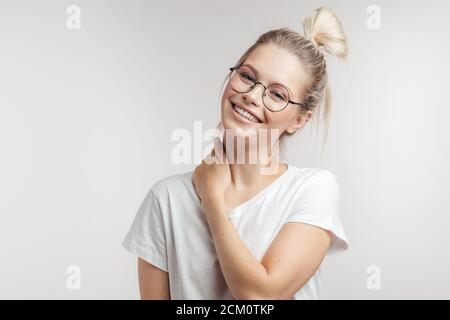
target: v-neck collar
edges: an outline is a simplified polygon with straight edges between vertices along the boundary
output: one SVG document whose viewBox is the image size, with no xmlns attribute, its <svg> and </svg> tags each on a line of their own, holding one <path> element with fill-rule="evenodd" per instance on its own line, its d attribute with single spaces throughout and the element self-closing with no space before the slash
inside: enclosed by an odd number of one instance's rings
<svg viewBox="0 0 450 320">
<path fill-rule="evenodd" d="M 262 190 L 252 197 L 244 202 L 233 208 L 227 208 L 228 214 L 229 216 L 233 216 L 240 212 L 246 208 L 260 198 L 270 190 L 280 183 L 288 174 L 288 173 L 292 168 L 292 167 L 289 163 L 285 163 L 287 164 L 287 169 L 276 179 Z"/>
</svg>

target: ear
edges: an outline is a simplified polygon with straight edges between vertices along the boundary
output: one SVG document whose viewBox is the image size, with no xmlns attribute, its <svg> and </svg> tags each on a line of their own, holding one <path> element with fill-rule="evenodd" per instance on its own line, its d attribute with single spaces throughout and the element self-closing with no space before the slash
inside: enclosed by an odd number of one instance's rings
<svg viewBox="0 0 450 320">
<path fill-rule="evenodd" d="M 305 125 L 312 117 L 312 113 L 313 112 L 309 111 L 308 112 L 302 115 L 298 115 L 292 120 L 290 124 L 286 130 L 289 134 L 292 134 Z"/>
</svg>

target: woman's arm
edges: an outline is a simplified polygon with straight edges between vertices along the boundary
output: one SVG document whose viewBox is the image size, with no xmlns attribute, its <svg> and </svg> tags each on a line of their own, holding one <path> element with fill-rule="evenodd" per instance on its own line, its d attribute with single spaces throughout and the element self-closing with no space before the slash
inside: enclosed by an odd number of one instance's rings
<svg viewBox="0 0 450 320">
<path fill-rule="evenodd" d="M 211 230 L 219 262 L 225 279 L 231 292 L 235 299 L 243 300 L 276 299 L 290 299 L 305 284 L 318 268 L 326 253 L 331 241 L 331 237 L 324 229 L 303 223 L 288 223 L 283 226 L 267 251 L 261 262 L 256 259 L 243 242 L 231 222 L 226 215 L 226 211 L 223 199 L 209 200 L 205 206 L 207 219 Z"/>
<path fill-rule="evenodd" d="M 168 273 L 156 267 L 144 260 L 138 257 L 138 271 L 140 294 L 141 300 L 170 300 L 170 295 L 169 280 Z"/>
<path fill-rule="evenodd" d="M 319 267 L 331 243 L 331 234 L 319 227 L 303 223 L 286 223 L 281 229 L 271 244 L 261 262 L 251 253 L 239 235 L 227 213 L 224 194 L 231 182 L 230 165 L 221 163 L 207 164 L 204 159 L 194 172 L 193 181 L 197 194 L 201 200 L 201 204 L 209 225 L 219 262 L 224 278 L 233 297 L 240 300 L 273 299 L 290 299 L 309 279 Z M 214 157 L 214 151 L 210 154 Z"/>
</svg>

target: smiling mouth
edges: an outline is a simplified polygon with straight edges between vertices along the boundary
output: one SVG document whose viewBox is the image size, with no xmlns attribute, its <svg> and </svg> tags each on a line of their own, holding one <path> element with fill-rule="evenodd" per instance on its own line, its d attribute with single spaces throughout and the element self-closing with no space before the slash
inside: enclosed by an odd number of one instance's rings
<svg viewBox="0 0 450 320">
<path fill-rule="evenodd" d="M 237 114 L 243 118 L 252 122 L 259 123 L 263 123 L 260 120 L 248 112 L 242 109 L 230 101 L 233 109 Z"/>
</svg>

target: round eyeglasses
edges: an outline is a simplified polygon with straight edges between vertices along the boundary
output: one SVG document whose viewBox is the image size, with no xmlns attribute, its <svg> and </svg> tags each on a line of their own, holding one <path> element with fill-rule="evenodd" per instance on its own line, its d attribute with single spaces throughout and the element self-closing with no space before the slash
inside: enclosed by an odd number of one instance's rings
<svg viewBox="0 0 450 320">
<path fill-rule="evenodd" d="M 242 65 L 235 67 L 231 67 L 230 82 L 232 88 L 239 93 L 246 93 L 250 91 L 259 83 L 264 89 L 262 96 L 262 100 L 265 107 L 273 112 L 279 112 L 286 108 L 289 103 L 302 106 L 304 108 L 309 110 L 309 108 L 303 103 L 294 102 L 290 100 L 289 92 L 283 85 L 277 84 L 271 84 L 266 87 L 260 82 L 256 80 L 255 72 L 248 65 Z"/>
</svg>

